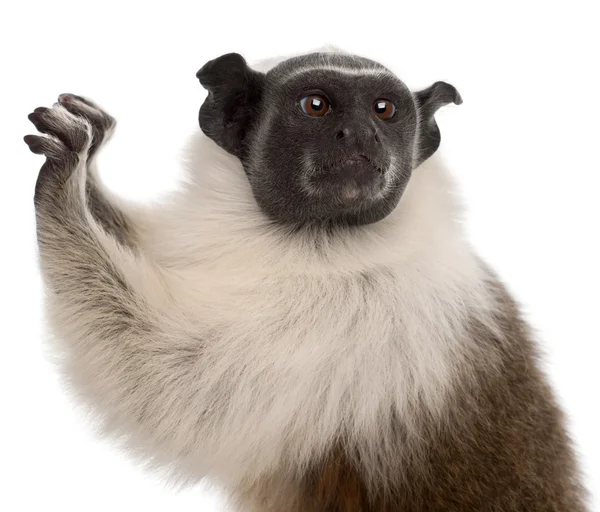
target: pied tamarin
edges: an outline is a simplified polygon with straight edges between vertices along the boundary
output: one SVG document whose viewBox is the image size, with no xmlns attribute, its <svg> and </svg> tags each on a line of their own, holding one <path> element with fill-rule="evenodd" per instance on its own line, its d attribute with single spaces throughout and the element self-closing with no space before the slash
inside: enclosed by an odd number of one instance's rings
<svg viewBox="0 0 600 512">
<path fill-rule="evenodd" d="M 196 75 L 208 94 L 198 113 L 201 131 L 193 138 L 187 160 L 188 180 L 157 208 L 129 204 L 111 195 L 98 178 L 94 159 L 114 129 L 114 119 L 85 98 L 65 93 L 52 108 L 38 108 L 29 117 L 43 135 L 24 137 L 32 151 L 46 156 L 36 184 L 35 204 L 41 267 L 47 292 L 46 311 L 65 375 L 82 400 L 96 412 L 106 432 L 121 440 L 130 452 L 188 484 L 206 477 L 223 487 L 234 510 L 259 512 L 532 511 L 578 512 L 586 510 L 584 490 L 563 416 L 538 361 L 536 345 L 514 299 L 465 239 L 451 178 L 436 154 L 441 136 L 434 115 L 441 106 L 462 101 L 455 87 L 441 81 L 414 93 L 387 68 L 371 60 L 337 52 L 321 52 L 285 59 L 266 70 L 252 69 L 240 54 L 227 54 L 205 64 Z"/>
</svg>

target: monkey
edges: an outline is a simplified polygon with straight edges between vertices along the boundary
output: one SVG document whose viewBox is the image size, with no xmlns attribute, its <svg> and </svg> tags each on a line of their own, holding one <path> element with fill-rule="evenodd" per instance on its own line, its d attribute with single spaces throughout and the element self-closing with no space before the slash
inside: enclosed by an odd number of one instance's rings
<svg viewBox="0 0 600 512">
<path fill-rule="evenodd" d="M 443 106 L 463 103 L 457 88 L 442 80 L 415 92 L 379 62 L 338 51 L 320 51 L 277 60 L 264 69 L 249 65 L 242 55 L 230 52 L 206 63 L 196 75 L 207 94 L 198 114 L 199 131 L 192 137 L 185 160 L 187 179 L 158 206 L 135 205 L 112 196 L 99 180 L 95 157 L 114 132 L 115 120 L 89 99 L 64 93 L 52 108 L 38 108 L 28 117 L 41 134 L 24 137 L 31 151 L 45 156 L 33 194 L 40 265 L 46 291 L 45 311 L 62 372 L 73 391 L 94 411 L 103 430 L 135 457 L 184 485 L 208 479 L 223 488 L 234 510 L 258 512 L 311 512 L 586 511 L 588 499 L 564 415 L 541 365 L 537 342 L 517 303 L 493 269 L 472 249 L 461 223 L 463 212 L 451 174 L 438 154 L 442 134 L 434 115 Z"/>
</svg>

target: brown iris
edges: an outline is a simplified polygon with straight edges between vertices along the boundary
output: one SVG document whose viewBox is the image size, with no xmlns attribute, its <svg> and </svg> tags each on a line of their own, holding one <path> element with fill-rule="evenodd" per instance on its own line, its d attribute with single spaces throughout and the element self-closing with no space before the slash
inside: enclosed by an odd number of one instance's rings
<svg viewBox="0 0 600 512">
<path fill-rule="evenodd" d="M 329 103 L 327 99 L 322 96 L 318 95 L 312 95 L 304 97 L 300 100 L 300 104 L 303 111 L 306 115 L 317 117 L 325 115 L 329 110 Z"/>
<path fill-rule="evenodd" d="M 383 120 L 390 119 L 395 114 L 396 110 L 395 105 L 391 102 L 387 100 L 383 99 L 379 99 L 374 102 L 373 107 L 373 111 L 377 117 Z"/>
</svg>

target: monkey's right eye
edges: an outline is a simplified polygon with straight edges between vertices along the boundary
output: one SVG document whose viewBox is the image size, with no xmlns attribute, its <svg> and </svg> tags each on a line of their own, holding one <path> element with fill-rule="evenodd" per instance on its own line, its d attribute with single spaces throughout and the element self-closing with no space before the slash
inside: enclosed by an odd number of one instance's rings
<svg viewBox="0 0 600 512">
<path fill-rule="evenodd" d="M 315 117 L 319 117 L 324 115 L 330 110 L 330 106 L 328 100 L 322 96 L 318 95 L 311 95 L 305 97 L 300 100 L 300 105 L 303 112 L 307 115 Z"/>
</svg>

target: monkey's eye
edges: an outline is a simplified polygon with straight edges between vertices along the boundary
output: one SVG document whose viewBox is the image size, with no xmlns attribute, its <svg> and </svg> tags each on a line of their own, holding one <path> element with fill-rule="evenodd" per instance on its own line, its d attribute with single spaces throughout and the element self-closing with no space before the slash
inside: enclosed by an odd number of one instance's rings
<svg viewBox="0 0 600 512">
<path fill-rule="evenodd" d="M 300 105 L 302 109 L 305 114 L 310 116 L 319 117 L 325 115 L 329 111 L 330 107 L 328 100 L 322 96 L 318 95 L 311 95 L 305 97 L 300 100 Z"/>
<path fill-rule="evenodd" d="M 391 102 L 387 100 L 383 99 L 379 99 L 374 102 L 373 107 L 373 111 L 377 117 L 383 120 L 389 119 L 393 117 L 396 111 L 395 105 Z"/>
</svg>

